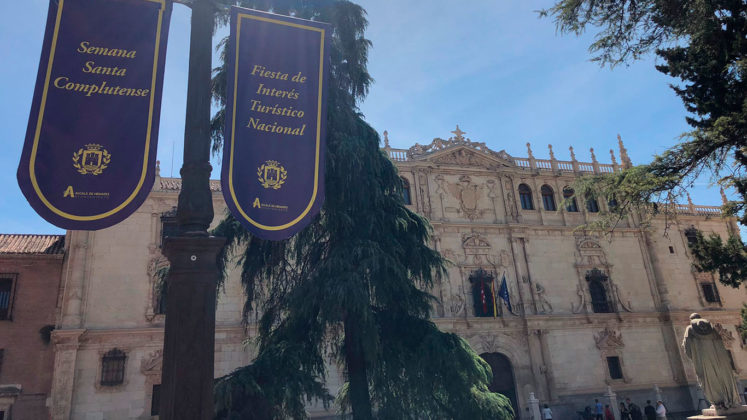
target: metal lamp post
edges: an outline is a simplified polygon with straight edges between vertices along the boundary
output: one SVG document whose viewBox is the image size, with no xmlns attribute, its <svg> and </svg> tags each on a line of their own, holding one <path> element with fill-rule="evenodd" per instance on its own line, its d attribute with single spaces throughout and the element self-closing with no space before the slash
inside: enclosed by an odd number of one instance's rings
<svg viewBox="0 0 747 420">
<path fill-rule="evenodd" d="M 177 214 L 180 236 L 166 238 L 164 252 L 171 265 L 168 277 L 160 409 L 160 419 L 166 420 L 213 419 L 213 402 L 216 285 L 220 275 L 217 258 L 225 239 L 209 236 L 207 229 L 213 219 L 213 204 L 209 178 L 212 168 L 209 162 L 210 153 L 211 57 L 215 7 L 210 0 L 194 0 L 191 4 L 192 9 L 187 102 L 183 167 L 181 169 L 182 185 L 178 200 Z"/>
</svg>

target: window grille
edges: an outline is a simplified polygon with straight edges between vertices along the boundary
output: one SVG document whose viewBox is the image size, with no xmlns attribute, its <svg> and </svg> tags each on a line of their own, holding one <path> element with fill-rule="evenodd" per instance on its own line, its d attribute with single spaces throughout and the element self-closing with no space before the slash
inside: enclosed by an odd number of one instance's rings
<svg viewBox="0 0 747 420">
<path fill-rule="evenodd" d="M 534 210 L 531 190 L 529 186 L 525 184 L 520 184 L 518 188 L 520 199 L 522 209 L 527 210 Z"/>
<path fill-rule="evenodd" d="M 102 362 L 101 385 L 106 386 L 113 386 L 121 384 L 124 382 L 126 355 L 123 351 L 115 348 L 103 355 Z"/>
<path fill-rule="evenodd" d="M 9 278 L 0 278 L 0 320 L 10 320 L 11 318 L 12 294 L 13 290 L 14 278 Z"/>
<path fill-rule="evenodd" d="M 548 185 L 543 185 L 541 188 L 541 192 L 544 209 L 547 211 L 556 211 L 556 205 L 554 197 L 554 192 L 552 188 Z"/>
</svg>

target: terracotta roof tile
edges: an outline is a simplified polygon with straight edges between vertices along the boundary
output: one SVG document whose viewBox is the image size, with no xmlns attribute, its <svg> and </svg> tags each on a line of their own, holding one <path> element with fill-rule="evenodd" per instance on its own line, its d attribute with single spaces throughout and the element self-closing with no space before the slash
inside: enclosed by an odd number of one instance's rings
<svg viewBox="0 0 747 420">
<path fill-rule="evenodd" d="M 177 191 L 181 189 L 181 185 L 182 181 L 181 178 L 160 178 L 160 190 L 172 190 Z M 210 187 L 211 191 L 216 192 L 221 192 L 221 185 L 219 180 L 210 180 Z"/>
<path fill-rule="evenodd" d="M 64 254 L 64 249 L 65 235 L 46 235 L 0 234 L 0 254 Z"/>
</svg>

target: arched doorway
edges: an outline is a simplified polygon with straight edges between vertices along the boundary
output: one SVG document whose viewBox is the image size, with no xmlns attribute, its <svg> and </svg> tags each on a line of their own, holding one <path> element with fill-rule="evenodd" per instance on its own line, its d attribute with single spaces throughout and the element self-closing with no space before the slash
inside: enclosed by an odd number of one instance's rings
<svg viewBox="0 0 747 420">
<path fill-rule="evenodd" d="M 516 414 L 520 413 L 517 401 L 516 391 L 512 364 L 508 358 L 503 354 L 499 353 L 484 353 L 480 355 L 490 366 L 493 372 L 493 379 L 489 387 L 489 391 L 500 393 L 509 398 Z"/>
</svg>

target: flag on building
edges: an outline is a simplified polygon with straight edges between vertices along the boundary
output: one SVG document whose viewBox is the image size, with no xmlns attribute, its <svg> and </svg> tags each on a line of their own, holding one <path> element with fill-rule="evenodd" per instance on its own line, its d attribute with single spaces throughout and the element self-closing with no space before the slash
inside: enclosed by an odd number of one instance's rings
<svg viewBox="0 0 747 420">
<path fill-rule="evenodd" d="M 509 293 L 506 280 L 505 274 L 504 272 L 498 296 L 504 300 L 510 312 L 513 312 L 511 306 Z"/>
</svg>

